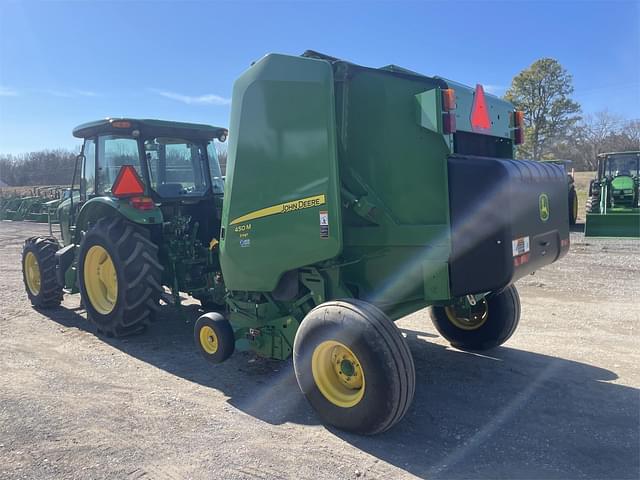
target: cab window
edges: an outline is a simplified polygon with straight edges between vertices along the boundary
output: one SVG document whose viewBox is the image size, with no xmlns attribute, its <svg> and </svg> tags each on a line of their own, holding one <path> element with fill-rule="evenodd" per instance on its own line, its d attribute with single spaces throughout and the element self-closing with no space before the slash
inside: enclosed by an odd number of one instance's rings
<svg viewBox="0 0 640 480">
<path fill-rule="evenodd" d="M 209 167 L 213 190 L 214 193 L 218 193 L 220 194 L 224 192 L 224 181 L 219 160 L 218 151 L 214 141 L 210 141 L 207 146 L 207 151 L 209 163 Z"/>
<path fill-rule="evenodd" d="M 159 196 L 167 198 L 202 196 L 207 192 L 209 185 L 204 167 L 204 145 L 180 138 L 155 137 L 144 141 L 145 154 L 149 172 L 151 187 Z"/>
<path fill-rule="evenodd" d="M 105 194 L 110 193 L 113 184 L 120 170 L 123 165 L 133 165 L 142 179 L 138 146 L 138 142 L 135 138 L 112 135 L 98 136 L 98 189 L 100 193 Z"/>
<path fill-rule="evenodd" d="M 84 161 L 82 167 L 81 184 L 81 198 L 85 199 L 94 195 L 95 191 L 95 173 L 96 147 L 94 139 L 86 139 L 84 145 Z"/>
</svg>

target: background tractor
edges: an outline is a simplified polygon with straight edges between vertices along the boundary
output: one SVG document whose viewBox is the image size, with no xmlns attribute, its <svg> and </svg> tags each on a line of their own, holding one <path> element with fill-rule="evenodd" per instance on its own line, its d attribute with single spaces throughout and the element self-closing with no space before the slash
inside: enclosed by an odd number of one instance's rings
<svg viewBox="0 0 640 480">
<path fill-rule="evenodd" d="M 585 236 L 603 236 L 640 237 L 640 152 L 633 152 L 605 153 L 598 155 L 598 169 L 595 177 L 590 183 L 586 211 Z"/>
<path fill-rule="evenodd" d="M 70 292 L 79 290 L 91 320 L 108 333 L 127 334 L 146 324 L 156 310 L 163 286 L 196 296 L 207 312 L 194 323 L 194 340 L 202 356 L 214 364 L 224 361 L 237 349 L 276 359 L 291 358 L 301 390 L 326 424 L 369 435 L 387 430 L 404 416 L 413 399 L 416 377 L 412 355 L 394 320 L 429 306 L 436 329 L 458 349 L 483 350 L 501 345 L 515 332 L 520 318 L 520 303 L 514 281 L 561 258 L 569 249 L 566 174 L 561 166 L 512 160 L 514 145 L 523 141 L 523 117 L 506 101 L 440 77 L 428 77 L 399 67 L 367 68 L 310 51 L 301 56 L 271 54 L 254 63 L 234 84 L 224 198 L 212 140 L 226 137 L 225 129 L 147 120 L 115 119 L 82 125 L 73 133 L 84 140 L 78 190 L 60 208 L 63 248 L 52 238 L 27 239 L 23 259 L 27 292 L 36 307 L 59 304 L 63 283 Z"/>
</svg>

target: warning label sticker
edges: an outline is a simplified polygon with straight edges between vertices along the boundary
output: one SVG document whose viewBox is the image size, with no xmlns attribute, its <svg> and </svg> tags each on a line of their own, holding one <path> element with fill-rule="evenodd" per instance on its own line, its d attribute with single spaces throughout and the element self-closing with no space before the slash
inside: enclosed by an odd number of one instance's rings
<svg viewBox="0 0 640 480">
<path fill-rule="evenodd" d="M 320 237 L 323 238 L 328 238 L 329 236 L 329 220 L 328 211 L 320 211 L 319 213 L 320 231 Z"/>
<path fill-rule="evenodd" d="M 530 250 L 530 236 L 522 237 L 512 240 L 512 249 L 513 257 L 519 256 L 529 252 Z"/>
</svg>

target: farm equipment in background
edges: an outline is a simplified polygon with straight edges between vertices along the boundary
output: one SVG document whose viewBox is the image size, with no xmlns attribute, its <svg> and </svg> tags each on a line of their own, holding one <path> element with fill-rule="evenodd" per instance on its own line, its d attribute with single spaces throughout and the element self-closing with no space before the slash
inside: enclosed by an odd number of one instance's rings
<svg viewBox="0 0 640 480">
<path fill-rule="evenodd" d="M 598 155 L 598 167 L 595 178 L 590 183 L 586 211 L 585 236 L 634 237 L 640 237 L 640 152 L 636 151 L 628 152 L 606 153 Z"/>
<path fill-rule="evenodd" d="M 76 127 L 73 135 L 84 140 L 72 195 L 58 206 L 62 239 L 35 237 L 26 240 L 23 251 L 23 277 L 28 296 L 35 307 L 59 306 L 64 292 L 80 293 L 91 322 L 108 335 L 125 335 L 139 331 L 151 321 L 167 286 L 178 304 L 180 291 L 199 299 L 205 312 L 193 326 L 197 350 L 211 363 L 222 363 L 237 349 L 280 360 L 293 357 L 295 373 L 302 392 L 325 422 L 356 433 L 373 434 L 387 430 L 402 418 L 411 404 L 415 387 L 415 367 L 406 340 L 392 321 L 429 306 L 435 327 L 454 347 L 481 351 L 501 345 L 514 333 L 520 318 L 520 303 L 514 281 L 561 258 L 569 249 L 566 175 L 560 166 L 512 160 L 514 146 L 523 140 L 523 116 L 509 103 L 486 93 L 480 84 L 473 88 L 437 77 L 429 77 L 392 65 L 375 70 L 309 51 L 301 57 L 271 54 L 256 62 L 234 83 L 226 181 L 222 182 L 213 139 L 226 140 L 227 130 L 203 125 L 123 118 L 98 121 Z"/>
<path fill-rule="evenodd" d="M 27 221 L 31 221 L 39 223 L 57 223 L 57 207 L 63 199 L 65 189 L 62 187 L 32 187 L 28 195 L 18 195 L 14 193 L 2 198 L 0 202 L 0 220 Z"/>
</svg>

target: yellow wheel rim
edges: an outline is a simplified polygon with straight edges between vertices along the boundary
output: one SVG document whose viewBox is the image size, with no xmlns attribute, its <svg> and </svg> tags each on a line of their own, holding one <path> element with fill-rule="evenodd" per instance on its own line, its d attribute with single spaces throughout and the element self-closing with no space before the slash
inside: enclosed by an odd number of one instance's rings
<svg viewBox="0 0 640 480">
<path fill-rule="evenodd" d="M 577 219 L 578 211 L 578 200 L 577 195 L 574 195 L 573 198 L 573 206 L 572 204 L 573 210 L 573 219 Z"/>
<path fill-rule="evenodd" d="M 112 312 L 116 304 L 118 292 L 118 284 L 116 271 L 112 260 L 109 254 L 102 246 L 94 245 L 88 251 L 85 257 L 83 273 L 84 283 L 91 304 L 101 315 L 106 315 Z"/>
<path fill-rule="evenodd" d="M 476 305 L 471 307 L 469 311 L 465 312 L 462 312 L 454 307 L 450 306 L 445 307 L 445 312 L 450 322 L 455 326 L 463 330 L 476 330 L 485 324 L 488 318 L 488 305 L 486 300 L 482 298 Z"/>
<path fill-rule="evenodd" d="M 199 336 L 201 345 L 205 352 L 209 354 L 215 354 L 218 349 L 218 338 L 214 330 L 210 326 L 204 325 L 200 330 Z"/>
<path fill-rule="evenodd" d="M 24 261 L 24 268 L 25 276 L 27 287 L 32 295 L 36 296 L 40 293 L 41 285 L 41 277 L 39 264 L 37 258 L 33 252 L 27 252 Z"/>
<path fill-rule="evenodd" d="M 336 341 L 325 341 L 315 348 L 312 358 L 312 373 L 316 385 L 325 398 L 334 405 L 345 408 L 353 407 L 362 400 L 365 390 L 365 378 L 363 369 L 360 362 L 353 352 L 345 345 Z"/>
</svg>

